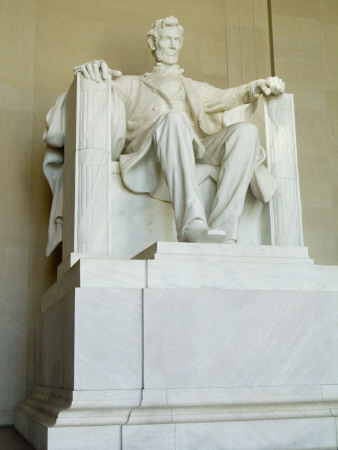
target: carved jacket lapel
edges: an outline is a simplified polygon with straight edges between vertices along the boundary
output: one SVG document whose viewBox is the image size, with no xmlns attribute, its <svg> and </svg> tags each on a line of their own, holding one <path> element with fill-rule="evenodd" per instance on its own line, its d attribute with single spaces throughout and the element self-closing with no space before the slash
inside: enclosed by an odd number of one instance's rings
<svg viewBox="0 0 338 450">
<path fill-rule="evenodd" d="M 188 104 L 195 122 L 206 136 L 212 134 L 209 124 L 210 119 L 204 111 L 204 107 L 202 102 L 200 98 L 193 87 L 190 79 L 183 76 L 179 76 L 184 87 Z"/>
<path fill-rule="evenodd" d="M 186 98 L 194 120 L 197 125 L 202 131 L 206 135 L 212 134 L 212 127 L 210 127 L 210 123 L 211 117 L 209 117 L 204 111 L 203 103 L 193 87 L 190 79 L 185 77 L 180 74 L 177 74 L 182 84 L 186 94 Z M 141 77 L 141 81 L 149 87 L 154 90 L 166 100 L 170 105 L 171 103 L 170 99 L 167 95 L 162 88 L 162 82 L 161 78 L 152 73 L 148 73 Z"/>
<path fill-rule="evenodd" d="M 166 94 L 161 88 L 162 82 L 160 78 L 154 74 L 150 73 L 146 73 L 148 74 L 144 74 L 141 78 L 141 81 L 149 87 L 154 90 L 161 95 L 164 99 L 170 103 L 170 99 L 169 98 Z"/>
</svg>

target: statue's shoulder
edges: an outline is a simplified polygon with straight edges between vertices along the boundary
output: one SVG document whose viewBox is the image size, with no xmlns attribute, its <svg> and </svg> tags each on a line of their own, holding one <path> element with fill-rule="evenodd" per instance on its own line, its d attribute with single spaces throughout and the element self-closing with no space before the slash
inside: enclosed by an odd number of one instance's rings
<svg viewBox="0 0 338 450">
<path fill-rule="evenodd" d="M 181 76 L 184 83 L 186 87 L 191 89 L 200 95 L 202 95 L 205 89 L 209 86 L 207 83 L 200 81 L 194 80 L 191 78 L 183 76 Z"/>
<path fill-rule="evenodd" d="M 113 83 L 117 85 L 130 84 L 132 84 L 139 83 L 141 79 L 141 76 L 135 75 L 123 75 L 115 79 Z"/>
<path fill-rule="evenodd" d="M 202 81 L 193 80 L 192 78 L 181 75 L 185 83 L 189 84 L 195 87 L 203 88 L 204 87 L 208 84 Z"/>
<path fill-rule="evenodd" d="M 114 80 L 113 82 L 113 86 L 115 86 L 125 100 L 130 98 L 130 96 L 135 95 L 139 92 L 141 81 L 141 77 L 136 75 L 122 75 Z"/>
</svg>

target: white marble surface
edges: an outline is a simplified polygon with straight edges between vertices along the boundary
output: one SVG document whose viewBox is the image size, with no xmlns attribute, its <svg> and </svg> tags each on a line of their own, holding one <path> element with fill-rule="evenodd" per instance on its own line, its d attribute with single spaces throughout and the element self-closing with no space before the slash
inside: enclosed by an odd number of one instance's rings
<svg viewBox="0 0 338 450">
<path fill-rule="evenodd" d="M 124 259 L 133 257 L 137 253 L 153 243 L 157 240 L 177 241 L 177 237 L 172 207 L 170 203 L 155 199 L 146 194 L 134 194 L 125 187 L 121 178 L 119 162 L 112 161 L 111 190 L 113 194 L 113 198 L 111 206 L 111 243 L 110 252 L 114 257 Z"/>
<path fill-rule="evenodd" d="M 75 290 L 46 310 L 40 319 L 38 339 L 37 384 L 44 386 L 82 390 L 115 389 L 132 389 L 141 388 L 142 384 L 142 292 L 138 289 L 81 288 Z"/>
<path fill-rule="evenodd" d="M 68 294 L 57 302 L 43 314 L 39 318 L 37 325 L 36 342 L 35 381 L 37 385 L 69 388 L 73 388 L 74 378 L 74 348 L 75 292 Z"/>
<path fill-rule="evenodd" d="M 121 425 L 92 426 L 84 426 L 50 427 L 48 428 L 44 425 L 36 421 L 31 417 L 22 413 L 16 413 L 15 428 L 33 445 L 36 450 L 95 450 L 99 449 L 106 450 L 121 450 Z"/>
<path fill-rule="evenodd" d="M 147 260 L 147 288 L 159 288 L 163 287 L 170 288 L 209 289 L 246 289 L 291 291 L 295 290 L 318 291 L 338 291 L 338 266 L 322 266 L 306 264 L 281 264 L 270 261 L 266 263 L 258 263 L 249 256 L 248 262 L 244 256 L 240 261 L 215 261 L 211 260 L 207 261 L 199 260 L 197 256 L 196 259 L 185 260 L 180 258 L 164 260 Z"/>
<path fill-rule="evenodd" d="M 111 86 L 109 81 L 98 84 L 78 74 L 67 95 L 67 100 L 64 104 L 66 124 L 64 160 L 64 188 L 63 205 L 61 213 L 63 217 L 63 258 L 67 258 L 70 252 L 82 252 L 108 254 L 110 237 L 110 178 L 111 142 L 110 122 L 111 100 Z M 53 140 L 53 131 L 58 131 L 60 126 L 51 125 L 45 137 L 46 141 Z M 56 121 L 60 120 L 57 109 L 52 113 Z"/>
<path fill-rule="evenodd" d="M 144 385 L 146 389 L 169 388 L 192 388 L 250 386 L 274 386 L 289 385 L 338 384 L 338 358 L 336 350 L 338 343 L 338 332 L 336 325 L 338 318 L 338 293 L 304 292 L 209 290 L 182 290 L 146 289 L 144 295 Z"/>
<path fill-rule="evenodd" d="M 283 264 L 287 263 L 292 264 L 313 264 L 313 260 L 309 258 L 308 249 L 305 247 L 277 246 L 265 245 L 249 245 L 209 244 L 164 242 L 160 241 L 155 243 L 133 257 L 136 260 L 179 260 L 188 261 L 192 260 L 205 261 L 223 261 L 246 262 L 268 263 L 273 262 L 277 264 Z"/>
<path fill-rule="evenodd" d="M 33 395 L 22 404 L 17 412 L 19 415 L 26 413 L 45 426 L 69 427 L 97 425 L 139 425 L 193 423 L 226 422 L 256 420 L 275 420 L 331 417 L 338 401 L 337 392 L 326 397 L 323 392 L 323 386 L 317 385 L 299 386 L 245 387 L 186 389 L 127 389 L 76 391 L 36 386 Z M 332 387 L 337 391 L 338 386 Z"/>
<path fill-rule="evenodd" d="M 63 261 L 58 265 L 57 270 L 57 278 L 58 280 L 63 277 L 70 268 L 74 265 L 81 259 L 112 259 L 110 255 L 103 255 L 92 253 L 76 253 L 72 252 L 65 258 L 63 258 Z"/>
<path fill-rule="evenodd" d="M 321 386 L 315 386 L 247 387 L 243 388 L 191 389 L 164 389 L 144 390 L 141 405 L 131 411 L 127 425 L 144 425 L 144 432 L 147 426 L 151 426 L 155 424 L 196 424 L 227 423 L 226 429 L 231 430 L 230 423 L 247 423 L 269 421 L 276 423 L 287 420 L 293 420 L 296 428 L 296 420 L 332 418 L 337 404 L 337 395 L 329 401 L 323 399 L 321 392 Z M 268 432 L 265 437 L 271 438 Z"/>
<path fill-rule="evenodd" d="M 92 449 L 95 441 L 101 448 L 159 450 L 232 448 L 245 449 L 277 448 L 286 449 L 330 449 L 336 432 L 335 417 L 338 410 L 338 358 L 336 354 L 337 342 L 338 292 L 230 290 L 204 289 L 142 289 L 81 287 L 74 290 L 45 310 L 41 320 L 38 353 L 39 379 L 34 395 L 26 400 L 17 412 L 15 422 L 18 430 L 40 450 Z M 306 260 L 306 249 L 293 253 L 293 257 L 302 255 Z M 310 271 L 314 265 L 304 264 Z M 66 274 L 58 283 L 62 285 Z M 156 259 L 152 263 L 164 262 Z"/>
<path fill-rule="evenodd" d="M 193 423 L 258 420 L 272 420 L 302 418 L 331 417 L 333 411 L 336 407 L 338 398 L 337 393 L 325 396 L 322 385 L 303 385 L 283 386 L 254 386 L 219 388 L 145 389 L 142 396 L 142 402 L 139 407 L 133 409 L 129 417 L 128 424 L 135 425 L 163 423 Z M 337 390 L 337 385 L 333 387 Z"/>
<path fill-rule="evenodd" d="M 302 212 L 300 193 L 298 168 L 294 105 L 293 96 L 288 93 L 278 98 L 272 96 L 268 98 L 264 105 L 266 118 L 265 123 L 267 158 L 268 166 L 278 182 L 278 190 L 269 203 L 270 215 L 271 242 L 276 245 L 303 245 Z"/>
<path fill-rule="evenodd" d="M 97 289 L 83 289 L 77 290 L 75 307 L 76 311 L 75 322 L 75 363 L 74 388 L 78 390 L 107 389 L 136 389 L 142 387 L 142 292 L 138 289 L 131 289 L 115 290 L 103 288 L 99 293 Z"/>
<path fill-rule="evenodd" d="M 139 288 L 170 288 L 215 289 L 299 290 L 316 291 L 338 291 L 338 266 L 315 266 L 308 256 L 307 249 L 299 247 L 250 246 L 218 244 L 194 244 L 157 242 L 140 257 L 156 259 L 144 260 L 120 260 L 109 258 L 81 258 L 46 292 L 42 299 L 42 311 L 44 311 L 76 287 Z M 80 255 L 74 254 L 75 259 Z"/>
<path fill-rule="evenodd" d="M 88 426 L 90 427 L 82 426 L 77 428 L 69 427 L 49 429 L 48 436 L 48 450 L 63 450 L 67 449 L 78 450 L 111 450 L 113 449 L 120 450 L 121 446 L 121 426 L 104 426 L 106 427 L 98 426 Z"/>
<path fill-rule="evenodd" d="M 73 267 L 46 292 L 43 297 L 41 306 L 42 312 L 44 311 L 76 287 L 90 287 L 125 288 L 142 288 L 146 286 L 146 261 L 140 261 L 119 260 L 111 259 L 99 259 L 83 258 L 76 262 Z"/>
<path fill-rule="evenodd" d="M 312 418 L 314 419 L 254 421 L 223 423 L 189 423 L 174 425 L 156 425 L 148 426 L 136 425 L 123 428 L 122 435 L 123 449 L 134 450 L 210 450 L 255 450 L 270 449 L 290 450 L 301 449 L 305 450 L 336 449 L 336 427 L 334 418 Z"/>
<path fill-rule="evenodd" d="M 144 426 L 140 425 L 124 427 L 122 429 L 122 450 L 172 450 L 176 449 L 176 425 L 167 425 L 159 424 L 157 425 Z"/>
<path fill-rule="evenodd" d="M 32 395 L 25 400 L 16 411 L 16 423 L 21 421 L 23 416 L 27 416 L 28 419 L 41 425 L 46 428 L 59 427 L 64 427 L 68 428 L 73 427 L 122 425 L 128 422 L 131 410 L 138 407 L 141 403 L 142 393 L 141 389 L 114 389 L 90 390 L 76 391 L 61 389 L 36 386 Z"/>
<path fill-rule="evenodd" d="M 176 450 L 202 450 L 206 449 L 221 450 L 225 449 L 238 450 L 271 450 L 318 449 L 336 449 L 336 443 L 334 418 L 316 418 L 312 419 L 265 421 L 255 421 L 226 423 L 192 424 L 177 425 L 176 430 Z"/>
</svg>

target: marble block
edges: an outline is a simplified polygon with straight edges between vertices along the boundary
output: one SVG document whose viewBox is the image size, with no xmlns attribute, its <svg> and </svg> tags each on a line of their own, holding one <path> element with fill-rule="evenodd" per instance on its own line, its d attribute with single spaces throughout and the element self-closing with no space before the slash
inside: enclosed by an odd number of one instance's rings
<svg viewBox="0 0 338 450">
<path fill-rule="evenodd" d="M 116 260 L 108 258 L 80 258 L 61 278 L 43 295 L 41 309 L 44 311 L 74 289 L 78 287 L 120 288 L 143 288 L 146 284 L 146 261 L 140 261 Z"/>
<path fill-rule="evenodd" d="M 307 247 L 285 247 L 261 245 L 240 245 L 157 242 L 135 256 L 133 260 L 119 260 L 105 256 L 72 254 L 68 262 L 72 261 L 72 266 L 68 271 L 64 265 L 59 273 L 59 279 L 45 294 L 42 299 L 42 312 L 73 289 L 79 287 L 136 288 L 165 288 L 218 289 L 300 290 L 329 291 L 338 290 L 338 266 L 316 266 L 308 256 Z"/>
<path fill-rule="evenodd" d="M 125 389 L 134 389 L 141 388 L 142 382 L 141 370 L 142 366 L 142 292 L 138 289 L 81 288 L 73 290 L 45 311 L 40 317 L 38 326 L 36 380 L 36 385 L 49 387 L 76 390 Z"/>
<path fill-rule="evenodd" d="M 120 450 L 273 449 L 336 449 L 336 418 L 338 410 L 338 285 L 338 267 L 314 266 L 305 247 L 288 247 L 174 243 L 157 242 L 131 260 L 91 257 L 81 258 L 81 254 L 73 254 L 74 265 L 62 275 L 43 297 L 37 336 L 37 373 L 34 393 L 21 404 L 15 415 L 16 428 L 39 450 L 91 450 L 95 448 Z"/>
<path fill-rule="evenodd" d="M 66 427 L 47 427 L 29 419 L 29 416 L 17 412 L 15 421 L 15 425 L 18 431 L 33 445 L 36 450 L 98 450 L 120 450 L 121 432 L 121 426 L 88 426 Z"/>
<path fill-rule="evenodd" d="M 157 425 L 145 426 L 139 425 L 122 428 L 122 449 L 127 450 L 210 450 L 263 450 L 291 450 L 298 449 L 319 450 L 336 449 L 335 424 L 333 418 L 321 419 L 280 420 L 268 421 L 255 421 L 224 423 L 188 423 L 176 425 Z"/>
<path fill-rule="evenodd" d="M 133 257 L 134 260 L 180 260 L 189 261 L 193 260 L 204 261 L 220 261 L 237 263 L 240 262 L 268 263 L 285 264 L 313 264 L 313 260 L 309 258 L 308 249 L 305 247 L 277 246 L 265 245 L 249 245 L 209 244 L 164 242 L 160 241 L 155 243 Z"/>
<path fill-rule="evenodd" d="M 256 245 L 202 244 L 157 242 L 134 257 L 134 260 L 146 260 L 146 287 L 153 288 L 221 289 L 295 290 L 316 291 L 338 291 L 338 266 L 316 266 L 309 257 L 307 247 L 288 247 Z"/>
<path fill-rule="evenodd" d="M 147 289 L 144 293 L 144 388 L 149 389 L 172 388 L 219 388 L 228 387 L 338 384 L 338 331 L 336 325 L 338 318 L 338 292 L 306 292 L 258 291 L 162 289 Z"/>
<path fill-rule="evenodd" d="M 204 289 L 246 289 L 293 291 L 301 290 L 308 291 L 336 291 L 338 287 L 338 266 L 321 266 L 306 264 L 281 264 L 277 262 L 258 263 L 255 261 L 243 259 L 243 262 L 234 262 L 214 260 L 206 262 L 197 258 L 189 260 L 189 265 L 184 259 L 147 261 L 147 288 L 171 288 Z"/>
</svg>

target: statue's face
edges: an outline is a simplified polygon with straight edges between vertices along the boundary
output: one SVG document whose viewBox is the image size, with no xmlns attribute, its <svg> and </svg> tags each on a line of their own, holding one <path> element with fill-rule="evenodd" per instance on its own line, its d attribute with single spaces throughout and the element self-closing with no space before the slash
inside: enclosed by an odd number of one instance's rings
<svg viewBox="0 0 338 450">
<path fill-rule="evenodd" d="M 172 26 L 168 26 L 158 30 L 159 37 L 156 41 L 156 45 L 155 56 L 157 61 L 166 64 L 170 65 L 177 64 L 178 60 L 179 53 L 182 47 L 183 39 L 178 27 Z"/>
</svg>

